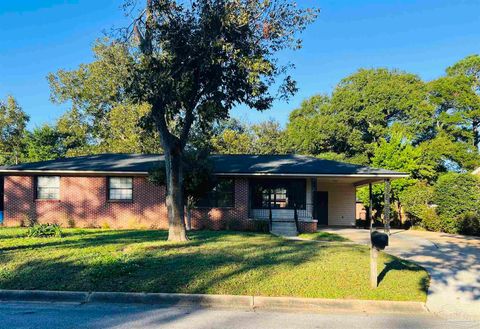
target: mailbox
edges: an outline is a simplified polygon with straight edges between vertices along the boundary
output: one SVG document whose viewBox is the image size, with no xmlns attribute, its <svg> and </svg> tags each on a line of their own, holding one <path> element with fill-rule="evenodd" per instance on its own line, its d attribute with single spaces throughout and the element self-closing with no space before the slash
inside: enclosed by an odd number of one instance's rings
<svg viewBox="0 0 480 329">
<path fill-rule="evenodd" d="M 371 233 L 371 242 L 374 247 L 378 250 L 384 250 L 387 245 L 388 247 L 389 239 L 388 234 L 375 231 Z"/>
</svg>

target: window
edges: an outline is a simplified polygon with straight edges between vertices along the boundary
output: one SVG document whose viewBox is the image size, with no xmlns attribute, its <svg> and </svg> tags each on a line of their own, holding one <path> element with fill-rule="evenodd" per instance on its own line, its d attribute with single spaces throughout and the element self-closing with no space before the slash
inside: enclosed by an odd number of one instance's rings
<svg viewBox="0 0 480 329">
<path fill-rule="evenodd" d="M 296 204 L 297 209 L 305 209 L 306 199 L 306 181 L 299 179 L 280 179 L 278 180 L 252 180 L 251 188 L 252 206 L 256 209 L 266 209 L 270 208 L 275 209 L 293 209 Z"/>
<path fill-rule="evenodd" d="M 60 176 L 37 176 L 36 179 L 36 199 L 56 200 L 60 199 Z"/>
<path fill-rule="evenodd" d="M 133 199 L 133 179 L 130 177 L 108 177 L 108 196 L 109 200 L 118 200 L 129 201 Z"/>
<path fill-rule="evenodd" d="M 215 187 L 204 197 L 200 199 L 197 203 L 197 207 L 216 207 L 223 208 L 234 207 L 234 180 L 232 179 L 220 178 Z"/>
</svg>

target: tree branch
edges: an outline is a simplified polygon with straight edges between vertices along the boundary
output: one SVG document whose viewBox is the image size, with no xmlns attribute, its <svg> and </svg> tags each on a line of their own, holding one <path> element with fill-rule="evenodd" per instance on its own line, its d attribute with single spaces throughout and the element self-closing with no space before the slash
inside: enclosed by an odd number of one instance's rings
<svg viewBox="0 0 480 329">
<path fill-rule="evenodd" d="M 179 139 L 181 144 L 182 148 L 185 146 L 188 139 L 189 133 L 194 120 L 193 110 L 187 110 L 185 115 L 185 119 Z"/>
</svg>

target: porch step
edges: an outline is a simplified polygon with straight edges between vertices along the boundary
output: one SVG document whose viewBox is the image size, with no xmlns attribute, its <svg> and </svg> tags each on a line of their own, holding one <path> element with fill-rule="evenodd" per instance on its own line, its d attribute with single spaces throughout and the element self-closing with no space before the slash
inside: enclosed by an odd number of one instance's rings
<svg viewBox="0 0 480 329">
<path fill-rule="evenodd" d="M 293 236 L 297 236 L 298 234 L 295 222 L 274 222 L 276 221 L 272 222 L 272 226 L 271 233 L 276 235 L 283 236 L 289 236 L 287 237 Z"/>
</svg>

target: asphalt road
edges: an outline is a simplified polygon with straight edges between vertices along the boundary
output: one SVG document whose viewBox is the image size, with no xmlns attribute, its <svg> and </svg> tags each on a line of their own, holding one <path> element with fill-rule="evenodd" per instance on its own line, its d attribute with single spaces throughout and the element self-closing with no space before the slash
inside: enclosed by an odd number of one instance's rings
<svg viewBox="0 0 480 329">
<path fill-rule="evenodd" d="M 181 329 L 199 328 L 203 329 L 220 328 L 224 329 L 273 328 L 346 328 L 350 329 L 361 328 L 377 328 L 381 329 L 394 328 L 480 328 L 480 322 L 456 320 L 447 320 L 432 316 L 413 316 L 383 315 L 323 314 L 237 311 L 231 310 L 193 309 L 177 308 L 161 308 L 143 305 L 93 304 L 81 305 L 77 304 L 17 303 L 0 303 L 0 328 L 36 329 L 45 328 L 53 329 L 58 328 L 129 328 L 158 328 Z"/>
</svg>

